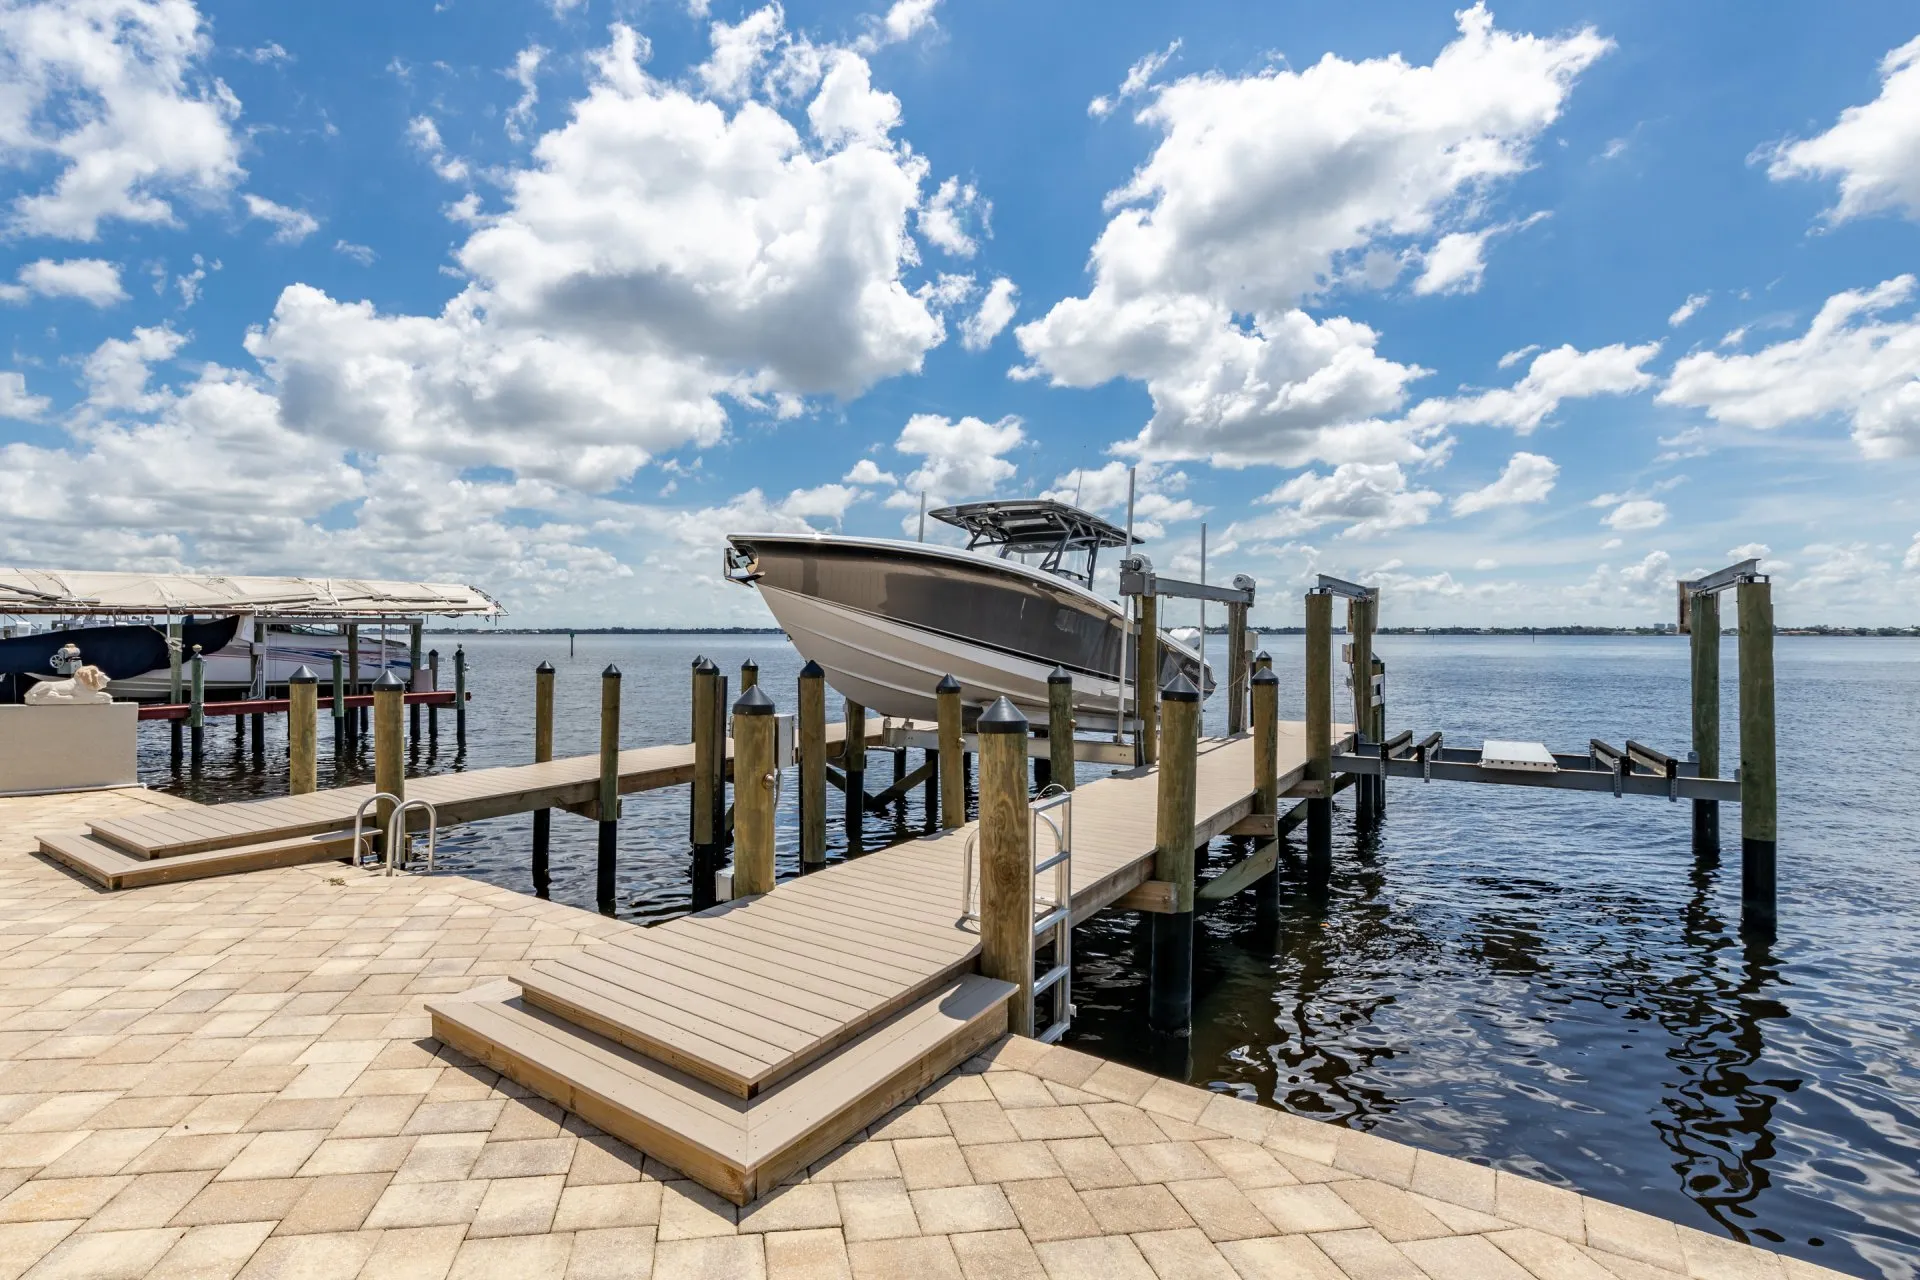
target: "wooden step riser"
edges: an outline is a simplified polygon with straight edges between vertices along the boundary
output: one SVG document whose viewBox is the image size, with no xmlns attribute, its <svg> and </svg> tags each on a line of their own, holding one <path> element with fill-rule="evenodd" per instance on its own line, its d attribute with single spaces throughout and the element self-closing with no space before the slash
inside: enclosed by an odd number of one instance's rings
<svg viewBox="0 0 1920 1280">
<path fill-rule="evenodd" d="M 747 1080 L 673 1049 L 605 1008 L 595 1008 L 570 999 L 541 981 L 541 975 L 532 970 L 514 973 L 512 980 L 519 986 L 526 1001 L 655 1060 L 744 1099 L 750 1099 L 799 1072 L 974 968 L 975 960 L 970 956 L 934 973 L 887 1002 L 876 1005 L 859 1018 L 845 1023 L 833 1034 L 808 1047 L 806 1052 L 770 1071 Z"/>
<path fill-rule="evenodd" d="M 125 865 L 105 865 L 72 855 L 58 845 L 42 842 L 40 854 L 58 862 L 112 891 L 206 878 L 262 869 L 347 859 L 351 836 L 324 844 L 262 852 L 239 849 L 220 852 L 226 855 L 207 859 L 183 858 L 127 859 Z"/>
<path fill-rule="evenodd" d="M 750 1103 L 739 1103 L 739 1127 L 703 1142 L 677 1130 L 669 1117 L 677 1102 L 655 1115 L 609 1095 L 626 1087 L 606 1069 L 604 1041 L 568 1037 L 564 1024 L 546 1020 L 540 1035 L 528 1035 L 524 1017 L 556 1018 L 514 999 L 503 1004 L 455 999 L 428 1005 L 434 1037 L 736 1203 L 746 1205 L 843 1144 L 856 1133 L 1006 1034 L 1009 988 L 995 983 L 999 993 L 971 999 L 965 1022 L 956 1021 L 910 1057 L 894 1062 L 862 1061 L 858 1055 L 870 1047 L 884 1059 L 886 1038 L 897 1023 L 869 1032 L 878 1039 L 850 1046 L 854 1059 L 833 1059 L 819 1066 L 827 1074 L 817 1081 L 803 1075 Z M 846 1088 L 846 1101 L 817 1114 L 808 1107 L 806 1090 L 844 1085 L 847 1075 L 860 1083 Z M 675 1072 L 683 1088 L 712 1089 Z M 668 1073 L 656 1063 L 649 1071 Z"/>
</svg>

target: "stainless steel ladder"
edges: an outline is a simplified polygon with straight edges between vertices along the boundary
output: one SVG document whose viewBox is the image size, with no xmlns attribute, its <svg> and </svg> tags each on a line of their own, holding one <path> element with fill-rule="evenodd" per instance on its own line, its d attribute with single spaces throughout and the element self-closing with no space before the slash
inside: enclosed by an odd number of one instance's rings
<svg viewBox="0 0 1920 1280">
<path fill-rule="evenodd" d="M 1072 793 L 1056 785 L 1048 787 L 1029 806 L 1032 833 L 1030 847 L 1036 853 L 1031 875 L 1036 882 L 1046 871 L 1054 872 L 1051 897 L 1036 893 L 1031 956 L 1050 940 L 1053 947 L 1052 964 L 1034 977 L 1027 1026 L 1022 1033 L 1046 1043 L 1058 1041 L 1069 1028 L 1074 1011 L 1071 995 L 1072 862 Z M 962 924 L 979 922 L 974 872 L 978 829 L 970 831 L 963 847 Z M 1053 1019 L 1043 1030 L 1035 1031 L 1035 1011 L 1043 994 L 1053 991 Z M 1039 856 L 1042 831 L 1050 836 L 1053 852 L 1044 858 Z"/>
</svg>

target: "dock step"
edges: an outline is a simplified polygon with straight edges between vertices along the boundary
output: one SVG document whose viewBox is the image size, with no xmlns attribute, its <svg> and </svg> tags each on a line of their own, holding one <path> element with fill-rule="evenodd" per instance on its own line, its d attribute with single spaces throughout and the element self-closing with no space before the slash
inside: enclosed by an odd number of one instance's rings
<svg viewBox="0 0 1920 1280">
<path fill-rule="evenodd" d="M 619 945 L 599 945 L 570 958 L 539 960 L 510 975 L 528 1002 L 741 1098 L 752 1098 L 958 977 L 973 966 L 972 949 L 958 950 L 944 965 L 930 966 L 911 980 L 872 984 L 862 991 L 842 986 L 808 1006 L 792 1004 L 751 982 L 744 991 L 725 965 L 705 962 L 698 956 L 664 949 L 638 953 Z M 656 939 L 643 935 L 634 942 L 651 943 Z"/>
<path fill-rule="evenodd" d="M 268 821 L 250 811 L 266 802 L 247 802 L 231 805 L 202 807 L 191 814 L 162 813 L 102 820 L 88 824 L 91 838 L 134 858 L 168 858 L 332 835 L 351 825 L 352 812 L 326 812 L 339 805 L 315 803 L 316 814 L 294 818 L 281 815 Z"/>
<path fill-rule="evenodd" d="M 75 834 L 41 837 L 40 853 L 114 890 L 196 879 L 260 869 L 347 858 L 352 842 L 351 831 L 333 831 L 305 837 L 195 853 L 149 858 L 134 857 L 92 836 Z"/>
<path fill-rule="evenodd" d="M 460 997 L 438 998 L 427 1005 L 436 1037 L 738 1204 L 750 1203 L 1006 1032 L 1010 984 L 969 974 L 950 981 L 854 1040 L 748 1100 L 580 1026 L 523 998 L 512 983 L 499 983 Z"/>
</svg>

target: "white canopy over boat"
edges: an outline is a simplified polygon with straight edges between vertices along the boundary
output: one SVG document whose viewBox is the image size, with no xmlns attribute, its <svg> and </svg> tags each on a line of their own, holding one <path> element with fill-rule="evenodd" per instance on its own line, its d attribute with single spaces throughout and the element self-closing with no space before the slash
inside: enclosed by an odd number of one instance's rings
<svg viewBox="0 0 1920 1280">
<path fill-rule="evenodd" d="M 415 615 L 500 616 L 504 611 L 498 602 L 475 587 L 459 584 L 310 577 L 241 576 L 0 568 L 0 614 L 115 615 L 251 614 L 320 619 Z"/>
</svg>

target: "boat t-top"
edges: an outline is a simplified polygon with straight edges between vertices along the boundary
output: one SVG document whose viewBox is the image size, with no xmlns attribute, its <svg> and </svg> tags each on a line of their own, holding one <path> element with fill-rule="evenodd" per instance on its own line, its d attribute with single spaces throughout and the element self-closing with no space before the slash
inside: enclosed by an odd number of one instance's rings
<svg viewBox="0 0 1920 1280">
<path fill-rule="evenodd" d="M 810 533 L 738 533 L 727 535 L 726 574 L 735 583 L 756 587 L 799 653 L 823 666 L 829 683 L 844 696 L 884 716 L 926 721 L 935 717 L 934 685 L 946 674 L 959 680 L 968 718 L 1005 695 L 1037 725 L 1047 721 L 1047 678 L 1057 665 L 1072 675 L 1076 723 L 1082 729 L 1103 733 L 1119 726 L 1121 705 L 1133 706 L 1128 614 L 1091 590 L 1101 550 L 1131 547 L 1128 533 L 1089 511 L 1050 499 L 975 502 L 928 511 L 929 516 L 968 534 L 965 549 L 919 542 Z M 1160 683 L 1179 672 L 1213 687 L 1196 651 L 1162 631 Z"/>
</svg>

